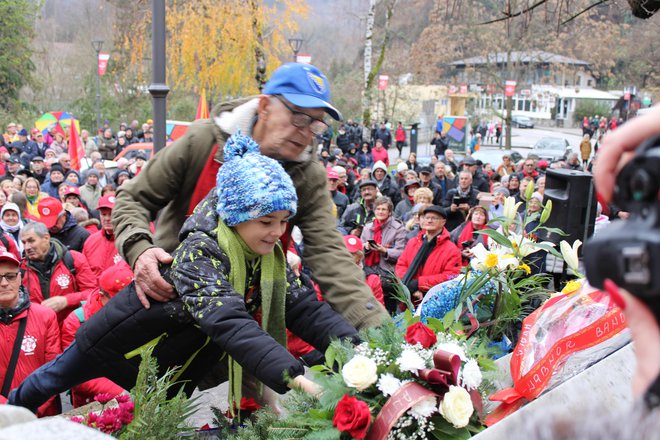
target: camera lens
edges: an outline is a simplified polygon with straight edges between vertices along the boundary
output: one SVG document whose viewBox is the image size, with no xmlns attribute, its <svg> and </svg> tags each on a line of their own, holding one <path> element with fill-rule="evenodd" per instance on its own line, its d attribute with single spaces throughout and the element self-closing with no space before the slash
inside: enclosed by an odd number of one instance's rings
<svg viewBox="0 0 660 440">
<path fill-rule="evenodd" d="M 653 200 L 657 193 L 657 189 L 652 178 L 645 169 L 639 169 L 631 176 L 630 187 L 632 196 L 635 201 Z"/>
</svg>

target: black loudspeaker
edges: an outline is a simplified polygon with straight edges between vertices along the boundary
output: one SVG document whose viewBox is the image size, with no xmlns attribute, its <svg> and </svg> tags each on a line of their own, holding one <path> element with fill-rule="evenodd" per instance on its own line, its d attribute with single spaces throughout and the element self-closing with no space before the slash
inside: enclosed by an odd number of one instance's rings
<svg viewBox="0 0 660 440">
<path fill-rule="evenodd" d="M 561 229 L 568 236 L 563 236 L 556 233 L 541 230 L 539 234 L 541 239 L 558 244 L 561 240 L 565 240 L 571 245 L 577 238 L 584 243 L 593 234 L 597 208 L 596 194 L 591 173 L 562 169 L 548 169 L 546 175 L 546 182 L 544 196 L 544 205 L 548 200 L 552 200 L 552 213 L 544 226 Z"/>
</svg>

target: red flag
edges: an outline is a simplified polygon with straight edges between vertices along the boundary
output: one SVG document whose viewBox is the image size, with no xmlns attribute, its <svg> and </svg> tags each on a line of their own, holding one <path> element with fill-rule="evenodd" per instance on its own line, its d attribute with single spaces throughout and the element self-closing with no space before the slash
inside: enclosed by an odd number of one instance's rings
<svg viewBox="0 0 660 440">
<path fill-rule="evenodd" d="M 70 156 L 72 169 L 79 171 L 81 165 L 81 161 L 85 154 L 83 145 L 76 128 L 75 120 L 72 119 L 70 124 L 69 139 L 68 151 Z"/>
<path fill-rule="evenodd" d="M 203 88 L 202 90 L 198 104 L 195 120 L 202 119 L 208 119 L 209 117 L 209 112 L 208 107 L 205 96 L 205 91 Z"/>
</svg>

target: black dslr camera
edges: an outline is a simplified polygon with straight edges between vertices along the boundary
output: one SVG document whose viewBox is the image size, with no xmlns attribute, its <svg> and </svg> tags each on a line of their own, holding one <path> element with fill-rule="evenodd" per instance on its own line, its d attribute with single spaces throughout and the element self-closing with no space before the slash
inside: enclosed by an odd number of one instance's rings
<svg viewBox="0 0 660 440">
<path fill-rule="evenodd" d="M 587 242 L 584 249 L 586 275 L 591 285 L 602 289 L 604 280 L 608 278 L 640 299 L 651 308 L 657 321 L 660 323 L 660 135 L 648 139 L 639 146 L 634 157 L 618 174 L 614 194 L 614 201 L 621 209 L 630 213 L 629 220 L 615 220 L 609 227 Z"/>
</svg>

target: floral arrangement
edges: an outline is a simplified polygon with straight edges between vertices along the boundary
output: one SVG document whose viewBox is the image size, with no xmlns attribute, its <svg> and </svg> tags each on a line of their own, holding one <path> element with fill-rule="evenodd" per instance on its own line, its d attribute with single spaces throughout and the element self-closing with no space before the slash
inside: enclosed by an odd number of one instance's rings
<svg viewBox="0 0 660 440">
<path fill-rule="evenodd" d="M 75 416 L 70 418 L 71 421 L 82 424 L 89 427 L 97 429 L 107 434 L 112 434 L 118 438 L 126 426 L 132 422 L 134 417 L 134 404 L 130 399 L 130 395 L 124 394 L 115 396 L 107 393 L 99 393 L 93 399 L 101 405 L 100 411 L 93 410 L 83 416 Z"/>
<path fill-rule="evenodd" d="M 417 311 L 424 323 L 430 318 L 442 319 L 446 328 L 455 324 L 455 330 L 469 324 L 469 334 L 479 331 L 480 339 L 507 340 L 507 334 L 514 340 L 516 335 L 510 335 L 511 322 L 521 320 L 535 309 L 552 294 L 547 288 L 549 277 L 543 273 L 535 273 L 530 265 L 535 258 L 537 262 L 546 256 L 541 252 L 547 252 L 566 262 L 571 274 L 579 277 L 577 252 L 581 243 L 578 239 L 572 246 L 565 241 L 560 242 L 561 253 L 556 250 L 554 243 L 538 240 L 539 232 L 543 230 L 564 235 L 561 230 L 545 226 L 552 210 L 552 201 L 548 199 L 541 212 L 525 214 L 522 218 L 517 212 L 522 202 L 516 202 L 513 197 L 507 197 L 504 204 L 503 216 L 490 220 L 502 226 L 497 229 L 487 229 L 477 232 L 489 236 L 488 247 L 479 244 L 473 248 L 470 263 L 459 276 L 431 289 Z M 581 279 L 569 282 L 563 290 L 575 291 L 581 284 Z M 535 187 L 530 182 L 525 193 L 526 200 L 530 200 Z M 510 342 L 504 342 L 503 350 L 510 348 Z"/>
<path fill-rule="evenodd" d="M 485 345 L 445 330 L 440 321 L 431 319 L 427 325 L 422 323 L 408 311 L 400 317 L 398 324 L 392 323 L 362 332 L 362 343 L 356 346 L 346 342 L 333 342 L 327 351 L 325 364 L 313 367 L 314 379 L 324 391 L 317 397 L 293 390 L 282 403 L 286 411 L 286 417 L 275 417 L 265 408 L 255 413 L 256 422 L 246 422 L 246 428 L 227 434 L 232 437 L 256 439 L 339 439 L 350 438 L 371 440 L 444 438 L 449 439 L 468 438 L 483 429 L 481 421 L 481 393 L 487 389 L 488 381 L 484 380 L 485 372 L 494 369 Z"/>
</svg>

